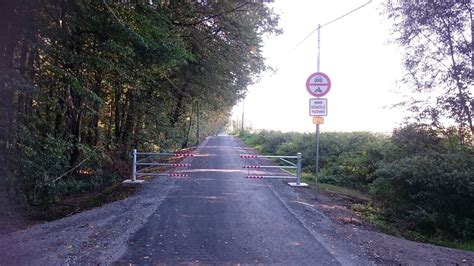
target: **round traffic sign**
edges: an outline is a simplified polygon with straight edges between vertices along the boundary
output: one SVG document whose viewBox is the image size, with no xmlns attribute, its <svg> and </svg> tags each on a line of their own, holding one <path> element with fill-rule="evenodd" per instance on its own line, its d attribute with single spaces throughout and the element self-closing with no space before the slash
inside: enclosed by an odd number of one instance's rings
<svg viewBox="0 0 474 266">
<path fill-rule="evenodd" d="M 327 94 L 329 91 L 331 87 L 331 82 L 329 77 L 325 74 L 321 72 L 315 72 L 309 76 L 306 82 L 306 88 L 307 90 L 312 96 L 317 97 L 321 97 Z"/>
</svg>

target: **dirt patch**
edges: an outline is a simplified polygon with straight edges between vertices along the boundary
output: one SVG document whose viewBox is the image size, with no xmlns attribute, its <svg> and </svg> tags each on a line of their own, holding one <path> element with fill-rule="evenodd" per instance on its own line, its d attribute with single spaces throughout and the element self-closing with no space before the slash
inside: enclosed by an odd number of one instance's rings
<svg viewBox="0 0 474 266">
<path fill-rule="evenodd" d="M 353 203 L 361 203 L 359 199 L 354 199 L 334 193 L 322 191 L 316 195 L 313 190 L 309 189 L 298 188 L 296 192 L 299 201 L 304 202 L 308 211 L 302 215 L 302 221 L 311 227 L 312 220 L 317 219 L 321 212 L 330 220 L 332 225 L 326 228 L 315 228 L 314 230 L 320 234 L 328 236 L 329 241 L 333 241 L 334 245 L 348 248 L 349 243 L 339 243 L 342 241 L 351 241 L 351 247 L 359 250 L 369 259 L 379 265 L 474 265 L 474 252 L 454 249 L 416 242 L 388 235 L 381 232 L 373 225 L 355 212 L 350 209 Z"/>
<path fill-rule="evenodd" d="M 106 204 L 127 198 L 133 195 L 137 191 L 138 187 L 124 186 L 120 182 L 108 187 L 106 187 L 98 191 L 83 193 L 64 198 L 62 201 L 55 204 L 50 208 L 48 210 L 46 214 L 40 217 L 36 221 L 40 221 L 44 219 L 49 220 L 54 220 L 69 216 L 98 207 L 102 206 Z"/>
</svg>

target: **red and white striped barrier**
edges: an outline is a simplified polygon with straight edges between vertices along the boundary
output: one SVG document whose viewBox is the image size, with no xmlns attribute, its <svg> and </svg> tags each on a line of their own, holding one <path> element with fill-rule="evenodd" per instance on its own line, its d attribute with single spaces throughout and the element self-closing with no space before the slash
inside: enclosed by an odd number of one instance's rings
<svg viewBox="0 0 474 266">
<path fill-rule="evenodd" d="M 259 165 L 243 165 L 242 168 L 254 169 L 261 168 L 261 166 Z"/>
<path fill-rule="evenodd" d="M 182 154 L 178 153 L 176 154 L 174 154 L 174 156 L 181 157 L 192 157 L 195 155 L 190 153 L 186 154 Z"/>
<path fill-rule="evenodd" d="M 169 173 L 159 173 L 147 172 L 147 170 L 155 166 L 182 167 L 190 167 L 192 164 L 174 163 L 166 163 L 151 161 L 153 162 L 148 161 L 153 157 L 188 157 L 192 157 L 195 155 L 191 153 L 178 153 L 174 152 L 170 153 L 148 152 L 139 152 L 138 153 L 136 149 L 132 149 L 132 178 L 129 180 L 125 180 L 124 183 L 143 183 L 145 180 L 137 180 L 137 176 L 159 176 L 182 177 L 187 177 L 187 174 Z M 146 156 L 145 158 L 137 159 L 138 156 Z M 147 166 L 144 168 L 138 168 L 142 166 Z"/>
<path fill-rule="evenodd" d="M 169 166 L 176 167 L 189 167 L 192 165 L 190 164 L 172 164 Z"/>
<path fill-rule="evenodd" d="M 259 156 L 257 155 L 240 155 L 240 158 L 259 158 Z"/>
<path fill-rule="evenodd" d="M 169 173 L 171 174 L 167 174 L 164 176 L 177 177 L 188 177 L 188 176 L 187 174 L 183 174 Z"/>
<path fill-rule="evenodd" d="M 301 183 L 301 164 L 302 158 L 301 153 L 297 153 L 296 156 L 290 155 L 276 156 L 278 155 L 263 155 L 243 154 L 239 154 L 240 158 L 253 158 L 251 159 L 260 158 L 270 159 L 271 158 L 278 159 L 287 165 L 281 165 L 279 162 L 279 165 L 244 165 L 241 167 L 248 170 L 246 178 L 253 179 L 262 179 L 266 178 L 271 179 L 296 179 L 296 182 L 287 183 L 291 186 L 309 186 L 305 183 Z M 263 170 L 255 171 L 255 172 L 259 172 L 257 176 L 256 173 L 251 173 L 255 175 L 250 175 L 252 170 L 250 169 L 268 169 L 272 168 L 279 169 L 282 171 L 287 173 L 289 175 L 280 175 L 279 172 L 275 172 L 259 173 Z M 292 169 L 296 170 L 296 173 L 293 173 L 285 169 Z M 289 161 L 289 159 L 296 159 L 296 162 Z"/>
</svg>

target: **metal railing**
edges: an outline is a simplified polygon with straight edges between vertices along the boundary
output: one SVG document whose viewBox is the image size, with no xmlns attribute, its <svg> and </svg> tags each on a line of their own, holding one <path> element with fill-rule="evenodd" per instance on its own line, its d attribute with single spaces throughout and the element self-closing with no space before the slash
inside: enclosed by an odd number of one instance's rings
<svg viewBox="0 0 474 266">
<path fill-rule="evenodd" d="M 273 158 L 278 159 L 286 165 L 244 165 L 241 167 L 249 170 L 245 178 L 253 178 L 258 179 L 262 178 L 279 179 L 296 179 L 296 183 L 288 183 L 292 186 L 307 186 L 307 184 L 301 182 L 301 167 L 302 157 L 300 152 L 295 156 L 279 156 L 269 155 L 265 156 L 261 155 L 257 155 L 241 154 L 240 158 L 248 159 L 269 158 Z M 279 169 L 284 172 L 289 175 L 282 175 L 260 174 L 250 175 L 250 169 Z M 296 169 L 296 174 L 290 172 L 286 169 Z M 296 159 L 296 163 L 287 159 Z"/>
<path fill-rule="evenodd" d="M 134 148 L 131 155 L 132 159 L 132 176 L 130 180 L 125 180 L 124 183 L 142 183 L 145 181 L 137 179 L 138 176 L 159 176 L 182 177 L 187 177 L 187 174 L 171 173 L 157 173 L 153 171 L 156 170 L 156 167 L 188 167 L 192 165 L 184 163 L 171 163 L 159 161 L 166 157 L 191 157 L 195 155 L 188 153 L 166 153 L 144 152 L 138 152 Z"/>
</svg>

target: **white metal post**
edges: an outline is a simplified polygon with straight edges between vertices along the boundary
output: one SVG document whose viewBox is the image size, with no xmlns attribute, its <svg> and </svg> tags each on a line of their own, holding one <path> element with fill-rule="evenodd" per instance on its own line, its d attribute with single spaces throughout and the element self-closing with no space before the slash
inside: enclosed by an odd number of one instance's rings
<svg viewBox="0 0 474 266">
<path fill-rule="evenodd" d="M 137 160 L 137 150 L 135 149 L 133 149 L 132 154 L 132 182 L 135 182 L 136 180 L 136 168 L 137 164 L 136 166 Z"/>
<path fill-rule="evenodd" d="M 124 185 L 131 185 L 140 184 L 144 183 L 144 180 L 138 180 L 136 179 L 137 175 L 137 151 L 138 150 L 134 149 L 132 151 L 132 175 L 131 179 L 128 179 L 124 181 L 123 182 Z"/>
<path fill-rule="evenodd" d="M 318 187 L 319 169 L 319 151 L 320 133 L 319 124 L 317 124 L 316 127 L 316 159 L 315 166 L 316 164 L 315 171 L 315 181 L 316 193 L 318 193 Z"/>
<path fill-rule="evenodd" d="M 301 177 L 301 153 L 297 153 L 297 174 L 296 172 L 297 178 L 297 183 L 298 187 L 300 185 Z"/>
<path fill-rule="evenodd" d="M 301 171 L 302 157 L 301 153 L 297 153 L 297 158 L 296 171 L 296 182 L 292 182 L 288 183 L 290 186 L 301 187 L 306 187 L 309 185 L 305 183 L 301 183 Z"/>
<path fill-rule="evenodd" d="M 321 26 L 322 25 L 318 24 L 318 36 L 317 43 L 318 47 L 317 56 L 317 72 L 321 71 L 320 70 L 320 30 Z"/>
</svg>

